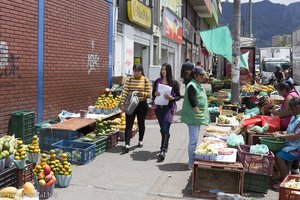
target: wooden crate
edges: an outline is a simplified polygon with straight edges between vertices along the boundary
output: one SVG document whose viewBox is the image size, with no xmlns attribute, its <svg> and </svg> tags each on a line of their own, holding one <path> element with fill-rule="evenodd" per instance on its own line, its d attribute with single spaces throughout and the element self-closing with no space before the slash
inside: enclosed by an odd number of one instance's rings
<svg viewBox="0 0 300 200">
<path fill-rule="evenodd" d="M 260 144 L 260 140 L 259 137 L 269 137 L 273 134 L 265 133 L 267 134 L 257 134 L 249 133 L 248 131 L 247 136 L 247 140 L 246 144 L 249 145 L 253 145 Z"/>
<path fill-rule="evenodd" d="M 35 166 L 35 163 L 29 163 L 24 167 L 26 168 L 20 169 L 16 169 L 17 171 L 17 188 L 22 188 L 25 183 L 28 182 L 32 182 L 33 184 L 34 178 L 33 170 Z"/>
<path fill-rule="evenodd" d="M 211 198 L 216 198 L 217 194 L 213 191 L 218 190 L 222 191 L 226 193 L 241 194 L 242 196 L 243 192 L 244 174 L 243 167 L 241 163 L 226 163 L 222 162 L 202 161 L 195 161 L 194 163 L 192 177 L 192 194 L 194 197 Z"/>
</svg>

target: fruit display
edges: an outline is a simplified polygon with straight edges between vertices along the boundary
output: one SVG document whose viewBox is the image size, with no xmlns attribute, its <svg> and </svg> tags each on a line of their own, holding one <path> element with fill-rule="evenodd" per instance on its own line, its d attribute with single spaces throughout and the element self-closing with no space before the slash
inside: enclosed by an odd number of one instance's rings
<svg viewBox="0 0 300 200">
<path fill-rule="evenodd" d="M 59 156 L 61 156 L 61 161 L 57 167 L 56 166 L 56 171 L 55 173 L 59 175 L 68 175 L 72 174 L 71 163 L 68 162 L 68 155 L 65 153 L 63 153 Z"/>
<path fill-rule="evenodd" d="M 244 85 L 241 90 L 242 92 L 253 93 L 257 91 L 258 92 L 265 92 L 270 93 L 276 90 L 275 89 L 272 85 L 267 85 L 267 86 L 256 84 L 252 85 L 250 84 L 246 84 L 248 85 Z"/>
<path fill-rule="evenodd" d="M 5 165 L 5 159 L 8 158 L 11 154 L 12 156 L 13 151 L 11 150 L 9 142 L 5 140 L 2 145 L 1 147 L 0 154 L 0 162 L 2 159 L 2 162 L 4 162 Z M 0 170 L 1 168 L 1 163 L 0 165 Z M 4 166 L 3 167 L 4 169 Z"/>
<path fill-rule="evenodd" d="M 119 96 L 114 97 L 113 94 L 109 93 L 110 94 L 103 94 L 99 96 L 95 104 L 95 108 L 98 114 L 109 114 L 116 111 L 117 108 L 118 110 L 118 105 L 121 99 L 121 97 Z"/>
<path fill-rule="evenodd" d="M 225 116 L 220 115 L 218 119 L 218 124 L 230 124 L 230 120 Z"/>
<path fill-rule="evenodd" d="M 55 179 L 54 173 L 51 169 L 49 165 L 45 165 L 42 169 L 40 173 L 38 175 L 38 182 L 40 186 L 52 186 L 56 181 L 56 177 Z"/>
<path fill-rule="evenodd" d="M 203 154 L 207 155 L 212 154 L 219 154 L 217 153 L 227 147 L 225 142 L 222 140 L 217 138 L 211 137 L 207 137 L 203 139 L 202 143 L 200 143 L 196 149 L 195 154 Z"/>
<path fill-rule="evenodd" d="M 33 171 L 33 172 L 37 177 L 39 173 L 43 171 L 43 169 L 47 163 L 46 164 L 47 158 L 47 154 L 43 153 L 42 152 L 41 156 L 39 164 L 38 162 Z"/>
<path fill-rule="evenodd" d="M 56 172 L 56 170 L 60 163 L 60 162 L 57 158 L 56 154 L 54 150 L 50 150 L 50 156 L 46 161 L 47 165 L 49 165 L 51 169 L 51 172 L 52 170 L 55 174 Z"/>
<path fill-rule="evenodd" d="M 288 188 L 299 189 L 300 189 L 300 179 L 292 178 L 294 179 L 289 180 L 288 182 L 284 183 L 284 187 Z"/>
<path fill-rule="evenodd" d="M 18 189 L 14 187 L 6 187 L 0 190 L 0 199 L 7 199 L 7 200 L 11 199 L 18 200 L 31 198 L 36 197 L 37 192 L 36 191 L 34 185 L 30 182 L 26 182 L 23 187 L 24 188 Z"/>
<path fill-rule="evenodd" d="M 27 154 L 24 147 L 23 142 L 22 140 L 18 140 L 17 145 L 17 150 L 14 155 L 14 159 L 17 160 L 22 160 L 27 158 Z"/>
<path fill-rule="evenodd" d="M 105 120 L 97 119 L 96 124 L 96 131 L 95 136 L 99 136 L 106 135 L 117 130 L 119 128 L 121 121 L 121 119 L 119 118 L 112 120 Z M 92 135 L 89 136 L 93 137 Z"/>
<path fill-rule="evenodd" d="M 32 138 L 32 143 L 27 146 L 28 158 L 29 162 L 32 162 L 37 163 L 39 160 L 41 148 L 40 150 L 39 145 L 38 136 L 34 135 Z"/>
</svg>

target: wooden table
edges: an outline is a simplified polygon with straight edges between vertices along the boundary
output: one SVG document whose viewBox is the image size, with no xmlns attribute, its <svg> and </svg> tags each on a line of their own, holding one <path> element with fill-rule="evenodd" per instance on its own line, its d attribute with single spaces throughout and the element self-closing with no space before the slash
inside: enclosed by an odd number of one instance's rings
<svg viewBox="0 0 300 200">
<path fill-rule="evenodd" d="M 84 118 L 70 118 L 72 119 L 55 124 L 52 125 L 46 128 L 47 129 L 65 130 L 71 131 L 75 131 L 90 125 L 96 122 L 96 119 Z"/>
</svg>

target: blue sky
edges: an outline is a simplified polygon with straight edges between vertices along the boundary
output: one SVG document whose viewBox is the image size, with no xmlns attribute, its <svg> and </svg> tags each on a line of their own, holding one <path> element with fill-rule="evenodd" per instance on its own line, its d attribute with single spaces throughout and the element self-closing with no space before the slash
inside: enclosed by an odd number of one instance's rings
<svg viewBox="0 0 300 200">
<path fill-rule="evenodd" d="M 269 0 L 274 3 L 279 3 L 283 4 L 288 5 L 291 3 L 298 2 L 300 2 L 300 0 Z M 241 0 L 241 3 L 249 2 L 249 0 Z M 253 3 L 258 2 L 263 0 L 252 0 Z M 229 2 L 233 2 L 233 0 L 229 0 Z M 227 0 L 223 0 L 221 1 L 225 1 Z"/>
</svg>

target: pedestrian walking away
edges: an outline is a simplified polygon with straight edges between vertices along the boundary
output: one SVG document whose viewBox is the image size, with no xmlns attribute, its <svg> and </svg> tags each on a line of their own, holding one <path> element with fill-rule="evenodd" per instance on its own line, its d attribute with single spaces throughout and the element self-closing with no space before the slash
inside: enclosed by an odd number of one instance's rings
<svg viewBox="0 0 300 200">
<path fill-rule="evenodd" d="M 208 102 L 205 90 L 200 84 L 203 79 L 206 72 L 202 67 L 195 66 L 191 74 L 191 80 L 188 84 L 185 91 L 183 104 L 182 111 L 181 121 L 186 124 L 187 124 L 189 133 L 188 156 L 189 159 L 188 164 L 188 168 L 191 169 L 195 160 L 194 152 L 196 148 L 199 138 L 201 125 L 207 125 L 210 123 L 210 119 L 208 109 Z M 200 139 L 203 139 L 203 134 L 201 134 Z"/>
<path fill-rule="evenodd" d="M 170 127 L 177 109 L 176 105 L 176 101 L 180 100 L 181 97 L 180 92 L 179 84 L 173 77 L 172 72 L 172 68 L 170 64 L 165 63 L 162 66 L 160 73 L 160 77 L 153 83 L 152 99 L 155 105 L 155 112 L 159 123 L 161 136 L 161 141 L 160 152 L 158 157 L 159 161 L 163 161 L 165 159 L 165 155 L 168 149 L 169 144 L 170 132 Z M 161 85 L 170 86 L 170 93 L 164 93 L 160 89 Z M 160 97 L 166 99 L 165 103 L 157 101 L 155 104 L 155 99 Z"/>
<path fill-rule="evenodd" d="M 192 69 L 193 71 L 194 65 L 194 64 L 190 62 L 189 58 L 187 58 L 183 64 L 181 70 L 181 78 L 182 78 L 185 85 L 186 87 L 189 82 L 190 80 L 190 76 Z"/>
<path fill-rule="evenodd" d="M 139 102 L 136 108 L 131 115 L 127 114 L 126 113 L 126 117 L 125 140 L 125 147 L 124 149 L 125 153 L 129 152 L 130 148 L 130 140 L 132 132 L 133 125 L 136 115 L 137 117 L 139 132 L 139 136 L 138 147 L 142 147 L 143 145 L 143 139 L 145 131 L 145 121 L 148 109 L 147 99 L 151 97 L 151 87 L 149 79 L 144 76 L 144 74 L 143 67 L 139 64 L 133 66 L 133 70 L 134 74 L 133 77 L 130 77 L 126 80 L 123 92 L 122 93 L 120 105 L 121 110 L 124 111 L 124 103 L 127 97 L 130 93 L 133 93 L 139 97 Z"/>
</svg>

